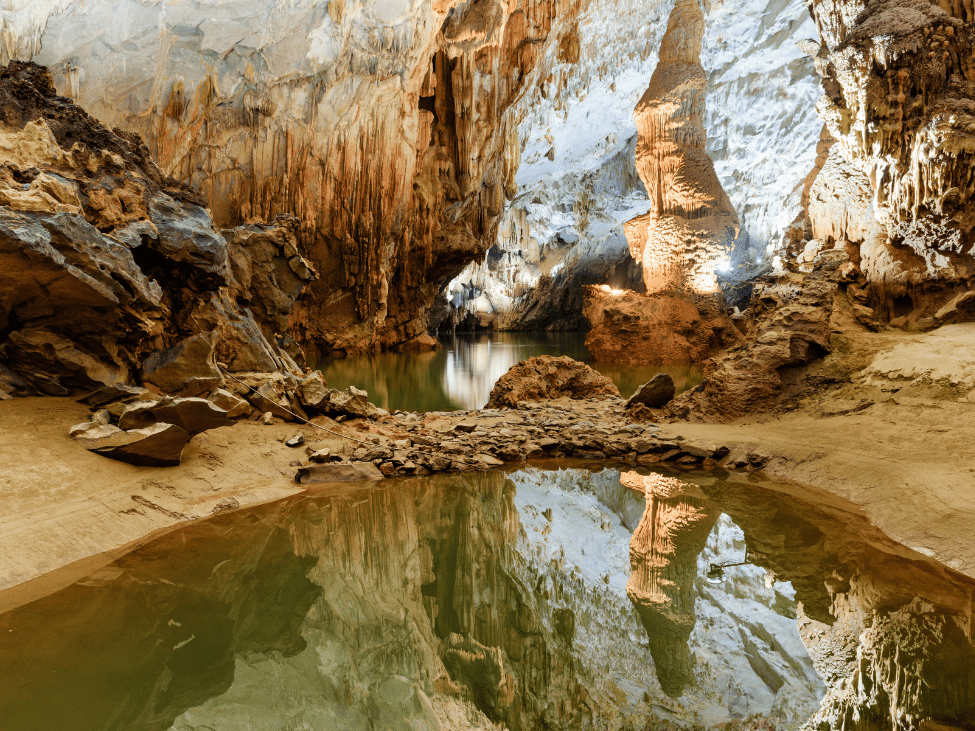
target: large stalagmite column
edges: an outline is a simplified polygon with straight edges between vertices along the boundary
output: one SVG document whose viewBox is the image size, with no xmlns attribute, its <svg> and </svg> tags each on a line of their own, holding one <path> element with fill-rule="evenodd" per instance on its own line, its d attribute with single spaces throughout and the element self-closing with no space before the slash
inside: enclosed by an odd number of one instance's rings
<svg viewBox="0 0 975 731">
<path fill-rule="evenodd" d="M 718 295 L 717 272 L 728 264 L 735 239 L 740 229 L 737 215 L 715 172 L 713 164 L 705 151 L 706 133 L 703 124 L 707 79 L 700 62 L 705 17 L 696 0 L 677 0 L 659 51 L 659 61 L 647 89 L 633 112 L 639 136 L 636 152 L 636 166 L 650 197 L 650 212 L 625 224 L 625 231 L 633 258 L 642 263 L 647 293 L 684 292 L 696 297 Z"/>
</svg>

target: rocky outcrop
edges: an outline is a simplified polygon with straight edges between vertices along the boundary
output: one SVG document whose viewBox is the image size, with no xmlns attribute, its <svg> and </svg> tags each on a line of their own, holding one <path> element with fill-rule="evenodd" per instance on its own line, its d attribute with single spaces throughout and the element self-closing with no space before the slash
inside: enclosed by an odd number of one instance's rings
<svg viewBox="0 0 975 731">
<path fill-rule="evenodd" d="M 612 381 L 585 364 L 565 356 L 537 356 L 518 363 L 499 379 L 491 393 L 486 408 L 514 408 L 522 401 L 535 401 L 543 399 L 556 399 L 566 397 L 572 399 L 602 399 L 619 398 L 619 391 Z"/>
<path fill-rule="evenodd" d="M 728 421 L 748 414 L 770 410 L 788 395 L 787 385 L 801 382 L 802 368 L 827 354 L 831 346 L 831 317 L 835 299 L 840 293 L 838 283 L 850 266 L 845 252 L 830 250 L 817 257 L 813 274 L 781 278 L 777 281 L 756 284 L 751 311 L 752 317 L 746 337 L 726 354 L 706 363 L 703 383 L 677 396 L 665 409 L 672 418 Z"/>
<path fill-rule="evenodd" d="M 266 319 L 265 330 L 277 330 L 299 289 L 314 273 L 296 253 L 293 233 L 282 224 L 233 232 L 230 244 L 213 226 L 202 200 L 186 186 L 163 175 L 137 136 L 105 128 L 69 100 L 56 95 L 50 74 L 38 66 L 13 62 L 0 72 L 0 107 L 5 125 L 0 153 L 0 329 L 0 357 L 6 372 L 17 376 L 12 391 L 62 395 L 77 390 L 130 382 L 141 376 L 165 391 L 179 391 L 196 378 L 195 394 L 213 388 L 222 378 L 212 363 L 214 355 L 233 370 L 257 366 L 266 371 L 295 368 L 294 360 L 264 333 L 255 316 Z M 257 236 L 270 236 L 283 245 L 265 262 L 271 270 L 264 288 L 237 280 L 234 263 L 251 256 L 247 243 Z M 204 372 L 179 373 L 182 352 L 202 337 Z M 290 279 L 274 276 L 274 266 L 294 273 Z"/>
<path fill-rule="evenodd" d="M 630 291 L 611 289 L 605 286 L 590 286 L 586 288 L 585 316 L 592 326 L 586 338 L 586 346 L 596 361 L 632 363 L 689 364 L 704 361 L 714 352 L 737 341 L 738 333 L 726 315 L 720 310 L 708 307 L 698 307 L 692 300 L 682 296 L 663 295 L 647 296 Z"/>
<path fill-rule="evenodd" d="M 972 74 L 972 12 L 957 4 L 892 2 L 873 4 L 837 1 L 812 3 L 812 10 L 820 32 L 821 44 L 811 46 L 824 91 L 817 108 L 835 142 L 812 187 L 809 208 L 811 238 L 850 248 L 854 260 L 867 280 L 867 305 L 878 319 L 913 328 L 931 326 L 927 320 L 961 292 L 969 291 L 975 268 L 972 249 L 975 237 L 970 201 L 975 189 L 969 174 L 975 149 L 970 142 L 973 93 L 967 80 Z M 970 319 L 972 313 L 954 312 L 954 319 Z"/>
</svg>

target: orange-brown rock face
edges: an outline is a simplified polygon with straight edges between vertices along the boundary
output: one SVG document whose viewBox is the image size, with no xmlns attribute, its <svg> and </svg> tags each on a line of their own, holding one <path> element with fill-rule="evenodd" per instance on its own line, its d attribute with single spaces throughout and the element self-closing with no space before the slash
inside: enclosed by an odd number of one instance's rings
<svg viewBox="0 0 975 731">
<path fill-rule="evenodd" d="M 694 582 L 697 572 L 697 560 L 718 517 L 719 513 L 701 492 L 691 484 L 660 475 L 639 476 L 633 473 L 621 476 L 622 483 L 632 488 L 645 490 L 647 507 L 630 543 L 631 574 L 626 590 L 637 611 L 646 630 L 661 687 L 670 696 L 679 697 L 693 677 L 693 660 L 687 643 L 695 624 L 694 605 Z"/>
<path fill-rule="evenodd" d="M 625 231 L 633 257 L 643 265 L 647 293 L 680 292 L 703 297 L 719 295 L 717 276 L 719 268 L 728 264 L 738 229 L 738 218 L 705 150 L 706 134 L 703 123 L 707 77 L 700 63 L 701 41 L 704 31 L 704 16 L 696 0 L 678 0 L 671 14 L 659 54 L 659 62 L 651 78 L 650 84 L 634 111 L 639 137 L 636 153 L 636 165 L 650 198 L 650 212 L 626 224 Z"/>
<path fill-rule="evenodd" d="M 218 226 L 268 220 L 280 212 L 297 216 L 302 252 L 322 275 L 298 305 L 294 336 L 324 351 L 358 351 L 404 344 L 426 333 L 426 313 L 442 282 L 491 246 L 505 200 L 513 195 L 519 148 L 514 124 L 506 114 L 557 14 L 572 12 L 573 3 L 550 0 L 509 0 L 335 3 L 300 6 L 265 0 L 240 8 L 235 18 L 214 17 L 210 10 L 186 6 L 160 19 L 137 17 L 123 30 L 113 20 L 110 2 L 97 7 L 76 3 L 66 15 L 51 20 L 34 58 L 53 67 L 60 90 L 74 97 L 102 120 L 140 133 L 166 172 L 195 186 L 207 201 Z M 106 27 L 140 45 L 140 61 L 102 59 L 85 43 L 119 44 Z"/>
<path fill-rule="evenodd" d="M 967 290 L 975 269 L 971 248 L 975 240 L 975 215 L 972 206 L 975 184 L 971 174 L 975 146 L 971 131 L 975 122 L 972 39 L 975 33 L 971 8 L 958 2 L 870 2 L 836 0 L 811 4 L 823 43 L 814 57 L 825 90 L 817 108 L 836 142 L 812 189 L 809 211 L 814 237 L 829 243 L 850 244 L 869 287 L 874 313 L 885 319 L 908 315 L 911 324 L 922 324 L 958 292 Z"/>
<path fill-rule="evenodd" d="M 629 363 L 689 364 L 708 359 L 712 351 L 733 343 L 738 337 L 726 315 L 699 307 L 688 298 L 674 295 L 647 296 L 626 290 L 614 290 L 604 286 L 587 286 L 584 314 L 592 326 L 585 344 L 596 360 Z"/>
<path fill-rule="evenodd" d="M 734 329 L 724 313 L 724 299 L 718 285 L 717 273 L 728 266 L 739 229 L 737 216 L 705 150 L 706 134 L 703 123 L 707 78 L 699 60 L 705 19 L 696 0 L 677 0 L 659 49 L 659 62 L 634 112 L 637 129 L 636 166 L 650 200 L 650 212 L 626 223 L 624 229 L 632 257 L 642 266 L 646 296 L 590 287 L 583 310 L 592 327 L 586 343 L 596 359 L 640 363 L 692 363 L 707 359 L 713 350 L 735 340 Z"/>
</svg>

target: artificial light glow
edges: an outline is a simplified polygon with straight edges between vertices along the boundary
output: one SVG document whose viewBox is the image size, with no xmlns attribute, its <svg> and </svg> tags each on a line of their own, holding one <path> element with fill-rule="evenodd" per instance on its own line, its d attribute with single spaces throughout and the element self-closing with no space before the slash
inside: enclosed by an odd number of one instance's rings
<svg viewBox="0 0 975 731">
<path fill-rule="evenodd" d="M 602 291 L 617 297 L 622 296 L 625 290 L 619 289 L 614 289 L 605 284 L 599 286 Z"/>
</svg>

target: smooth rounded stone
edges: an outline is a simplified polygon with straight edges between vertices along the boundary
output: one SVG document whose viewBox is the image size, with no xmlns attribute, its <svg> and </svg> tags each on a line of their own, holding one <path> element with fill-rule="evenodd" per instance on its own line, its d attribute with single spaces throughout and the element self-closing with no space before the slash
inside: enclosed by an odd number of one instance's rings
<svg viewBox="0 0 975 731">
<path fill-rule="evenodd" d="M 299 483 L 319 483 L 342 482 L 383 479 L 384 475 L 372 462 L 359 462 L 352 464 L 333 463 L 329 464 L 318 464 L 298 469 L 294 480 Z"/>
<path fill-rule="evenodd" d="M 227 418 L 234 419 L 246 416 L 250 414 L 252 408 L 246 400 L 235 394 L 225 389 L 217 389 L 207 398 L 218 407 L 227 412 Z"/>
<path fill-rule="evenodd" d="M 188 381 L 194 378 L 197 388 L 208 384 L 210 389 L 222 385 L 223 377 L 215 363 L 214 352 L 217 338 L 215 333 L 201 333 L 185 339 L 167 349 L 150 354 L 142 363 L 141 377 L 143 382 L 151 383 L 167 393 L 175 393 L 184 389 Z"/>
<path fill-rule="evenodd" d="M 182 428 L 192 436 L 211 429 L 233 424 L 225 411 L 206 399 L 196 398 L 176 398 L 166 397 L 156 402 L 140 402 L 129 406 L 119 418 L 119 427 L 124 430 L 145 428 L 158 423 L 174 424 Z"/>
<path fill-rule="evenodd" d="M 109 458 L 139 466 L 162 467 L 180 465 L 183 449 L 191 436 L 186 430 L 174 424 L 158 423 L 146 428 L 124 431 L 118 430 L 112 435 L 99 439 L 85 439 L 88 450 Z"/>
<path fill-rule="evenodd" d="M 676 387 L 672 377 L 666 373 L 658 373 L 649 381 L 641 386 L 637 390 L 626 402 L 626 408 L 641 404 L 648 407 L 655 408 L 662 407 L 671 401 L 676 393 Z"/>
</svg>

